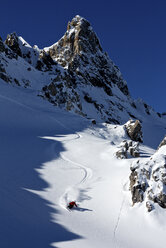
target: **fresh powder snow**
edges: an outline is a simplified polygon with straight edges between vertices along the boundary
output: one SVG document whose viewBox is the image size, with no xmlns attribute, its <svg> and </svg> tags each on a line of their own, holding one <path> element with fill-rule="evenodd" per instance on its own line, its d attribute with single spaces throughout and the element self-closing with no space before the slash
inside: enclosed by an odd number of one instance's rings
<svg viewBox="0 0 166 248">
<path fill-rule="evenodd" d="M 1 106 L 0 110 L 1 120 L 0 124 L 1 158 L 1 202 L 0 206 L 1 212 L 1 236 L 0 243 L 3 248 L 12 247 L 43 247 L 76 248 L 80 247 L 84 248 L 111 247 L 135 248 L 140 247 L 164 247 L 164 237 L 166 225 L 165 219 L 166 211 L 157 205 L 155 211 L 148 213 L 144 205 L 138 204 L 132 205 L 129 184 L 130 165 L 135 159 L 118 160 L 115 156 L 118 147 L 122 140 L 127 139 L 123 125 L 104 124 L 92 125 L 90 121 L 52 106 L 47 102 L 35 96 L 31 91 L 27 92 L 27 89 L 14 88 L 1 82 L 0 87 L 1 92 L 0 97 Z M 144 143 L 141 147 L 141 161 L 145 161 L 156 151 L 149 145 L 149 140 L 145 138 Z M 164 131 L 151 123 L 151 129 L 147 130 L 149 122 L 145 126 L 147 137 L 152 131 L 159 144 L 160 140 L 156 138 L 162 136 Z M 78 207 L 69 212 L 66 207 L 68 202 L 73 200 L 77 201 Z"/>
</svg>

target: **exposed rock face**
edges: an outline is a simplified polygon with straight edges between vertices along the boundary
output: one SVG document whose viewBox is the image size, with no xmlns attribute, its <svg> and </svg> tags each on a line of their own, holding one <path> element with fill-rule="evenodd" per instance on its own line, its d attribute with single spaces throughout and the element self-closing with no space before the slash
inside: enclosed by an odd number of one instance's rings
<svg viewBox="0 0 166 248">
<path fill-rule="evenodd" d="M 35 65 L 36 69 L 40 70 L 41 71 L 51 71 L 56 68 L 52 67 L 57 64 L 54 60 L 53 62 L 53 60 L 49 54 L 47 54 L 44 50 L 40 52 L 39 56 Z"/>
<path fill-rule="evenodd" d="M 39 56 L 40 59 L 42 59 L 43 63 L 47 65 L 48 69 L 50 67 L 51 70 L 51 65 L 55 65 L 56 64 L 53 60 L 52 57 L 43 50 L 43 52 L 42 50 Z"/>
<path fill-rule="evenodd" d="M 122 147 L 121 149 L 116 152 L 116 157 L 120 159 L 124 159 L 127 158 L 127 152 L 125 148 L 126 147 Z"/>
<path fill-rule="evenodd" d="M 135 142 L 131 141 L 128 143 L 128 152 L 132 157 L 136 157 L 135 158 L 140 156 L 139 149 L 139 142 Z"/>
<path fill-rule="evenodd" d="M 6 82 L 8 83 L 11 82 L 10 78 L 5 74 L 7 73 L 0 72 L 0 78 Z"/>
<path fill-rule="evenodd" d="M 144 193 L 148 186 L 147 178 L 149 178 L 149 171 L 144 168 L 144 167 L 140 165 L 139 160 L 138 161 L 133 163 L 131 167 L 130 182 L 130 188 L 132 196 L 132 200 L 133 204 L 140 202 L 142 202 L 144 199 Z"/>
<path fill-rule="evenodd" d="M 150 212 L 154 209 L 153 202 L 149 201 L 147 201 L 146 204 L 147 211 Z"/>
<path fill-rule="evenodd" d="M 17 33 L 13 33 L 8 35 L 6 41 L 5 39 L 5 44 L 16 54 L 19 56 L 22 56 L 22 54 L 19 44 L 18 38 L 16 34 Z"/>
<path fill-rule="evenodd" d="M 139 144 L 140 143 L 136 142 L 129 140 L 129 141 L 127 140 L 123 140 L 125 141 L 121 142 L 120 147 L 119 145 L 120 148 L 116 153 L 117 158 L 122 159 L 128 158 L 130 156 L 134 157 L 138 157 L 140 156 L 139 149 Z"/>
<path fill-rule="evenodd" d="M 134 120 L 129 120 L 125 125 L 125 126 L 127 133 L 132 140 L 135 141 L 143 142 L 142 128 L 141 124 L 139 120 L 133 121 Z"/>
<path fill-rule="evenodd" d="M 130 188 L 132 196 L 132 200 L 133 204 L 144 201 L 146 202 L 146 206 L 148 211 L 150 211 L 154 209 L 154 203 L 156 203 L 163 208 L 166 208 L 166 190 L 165 192 L 166 186 L 166 148 L 162 147 L 161 147 L 146 163 L 138 161 L 132 163 L 131 167 L 130 184 Z"/>
<path fill-rule="evenodd" d="M 72 21 L 68 23 L 67 31 L 60 41 L 59 41 L 49 49 L 49 51 L 50 55 L 60 63 L 64 64 L 64 59 L 65 57 L 65 61 L 68 66 L 72 64 L 73 57 L 77 56 L 77 54 L 82 55 L 82 53 L 87 53 L 87 52 L 95 55 L 99 50 L 102 51 L 99 41 L 95 33 L 93 32 L 89 22 L 79 16 L 76 16 Z"/>
<path fill-rule="evenodd" d="M 49 53 L 51 57 L 64 67 L 78 75 L 82 81 L 86 84 L 90 83 L 95 86 L 101 87 L 108 93 L 106 94 L 112 95 L 111 88 L 112 84 L 116 84 L 119 88 L 125 95 L 129 95 L 128 87 L 126 83 L 123 79 L 118 67 L 114 65 L 114 64 L 102 50 L 100 43 L 89 22 L 80 16 L 76 16 L 72 21 L 68 23 L 67 31 L 63 37 L 56 44 L 45 50 Z"/>
<path fill-rule="evenodd" d="M 51 57 L 50 55 L 43 50 L 41 50 L 36 46 L 35 46 L 32 48 L 22 37 L 18 37 L 16 33 L 13 33 L 8 35 L 6 41 L 5 39 L 5 44 L 13 51 L 15 55 L 19 56 L 25 59 L 26 61 L 37 69 L 43 71 L 50 71 L 55 68 L 52 67 L 52 66 L 57 64 Z"/>
<path fill-rule="evenodd" d="M 53 45 L 40 51 L 40 59 L 37 63 L 37 69 L 44 71 L 44 64 L 48 64 L 43 60 L 43 56 L 50 58 L 55 62 L 57 62 L 57 67 L 52 69 L 48 68 L 51 71 L 56 70 L 54 76 L 50 83 L 45 86 L 42 95 L 52 103 L 64 107 L 69 110 L 83 115 L 92 118 L 92 116 L 88 116 L 87 112 L 87 102 L 90 108 L 94 110 L 98 116 L 106 122 L 111 123 L 113 122 L 117 124 L 121 122 L 121 115 L 118 114 L 119 111 L 125 111 L 123 107 L 124 97 L 126 101 L 132 101 L 130 97 L 127 85 L 121 74 L 119 69 L 103 51 L 99 41 L 89 22 L 80 16 L 76 16 L 72 21 L 68 23 L 67 31 L 59 41 Z M 93 92 L 95 88 L 96 94 L 100 89 L 100 100 Z M 122 105 L 120 102 L 122 98 Z M 112 101 L 110 97 L 113 97 Z"/>
<path fill-rule="evenodd" d="M 163 146 L 166 145 L 166 136 L 165 136 L 161 143 L 159 145 L 158 149 Z"/>
<path fill-rule="evenodd" d="M 75 84 L 72 84 L 72 77 L 71 79 L 69 75 L 62 76 L 60 73 L 59 76 L 52 81 L 49 85 L 44 87 L 43 90 L 46 97 L 53 103 L 58 106 L 64 106 L 66 110 L 71 111 L 73 108 L 76 113 L 77 113 L 84 116 L 84 115 L 82 112 L 82 107 L 79 94 L 77 92 L 75 89 Z M 56 100 L 53 99 L 55 99 L 54 97 L 56 96 Z"/>
<path fill-rule="evenodd" d="M 1 36 L 0 39 L 0 52 L 4 52 L 5 51 L 5 47 L 3 43 Z"/>
</svg>

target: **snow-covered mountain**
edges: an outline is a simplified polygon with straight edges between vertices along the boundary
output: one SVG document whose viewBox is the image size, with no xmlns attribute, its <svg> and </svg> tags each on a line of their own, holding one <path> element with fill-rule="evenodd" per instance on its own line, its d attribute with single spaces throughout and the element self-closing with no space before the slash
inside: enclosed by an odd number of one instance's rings
<svg viewBox="0 0 166 248">
<path fill-rule="evenodd" d="M 31 47 L 22 37 L 18 37 L 15 33 L 8 35 L 5 44 L 1 43 L 1 72 L 0 77 L 7 82 L 38 90 L 37 94 L 51 102 L 53 104 L 61 107 L 69 111 L 77 113 L 90 118 L 94 118 L 98 121 L 102 120 L 111 123 L 122 123 L 130 118 L 141 119 L 142 114 L 155 116 L 156 118 L 160 118 L 162 114 L 157 114 L 152 108 L 142 101 L 138 100 L 133 100 L 130 95 L 126 82 L 123 78 L 119 69 L 102 49 L 99 41 L 89 22 L 80 16 L 76 16 L 68 25 L 66 33 L 58 42 L 51 46 L 40 50 L 37 46 Z"/>
<path fill-rule="evenodd" d="M 131 96 L 126 82 L 119 69 L 102 49 L 99 39 L 88 21 L 78 15 L 68 24 L 66 33 L 58 42 L 49 47 L 40 49 L 36 46 L 32 47 L 21 37 L 15 33 L 8 35 L 4 42 L 0 38 L 0 120 L 0 157 L 1 165 L 0 182 L 1 200 L 0 209 L 1 217 L 0 226 L 1 232 L 0 245 L 4 248 L 14 247 L 21 248 L 37 247 L 44 248 L 51 247 L 85 248 L 111 247 L 136 248 L 141 247 L 165 248 L 164 232 L 166 225 L 166 196 L 165 181 L 166 143 L 164 138 L 166 131 L 166 121 L 165 114 L 156 113 L 151 107 L 142 100 L 134 100 Z M 66 206 L 70 200 L 76 200 L 78 207 L 71 212 L 66 210 Z"/>
</svg>

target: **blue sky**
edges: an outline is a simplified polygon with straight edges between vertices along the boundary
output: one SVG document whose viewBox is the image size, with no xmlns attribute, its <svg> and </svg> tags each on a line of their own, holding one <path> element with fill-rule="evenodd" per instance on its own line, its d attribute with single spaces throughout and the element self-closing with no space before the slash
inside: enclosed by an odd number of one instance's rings
<svg viewBox="0 0 166 248">
<path fill-rule="evenodd" d="M 67 23 L 76 15 L 78 14 L 89 20 L 97 34 L 103 48 L 109 55 L 114 62 L 119 66 L 122 73 L 128 84 L 131 95 L 135 98 L 141 98 L 154 108 L 157 112 L 166 112 L 166 102 L 165 98 L 166 84 L 166 64 L 165 60 L 166 56 L 166 16 L 165 12 L 166 8 L 166 0 L 153 1 L 145 0 L 104 0 L 100 1 L 88 0 L 81 1 L 77 0 L 62 0 L 58 1 L 54 0 L 40 0 L 16 1 L 6 0 L 1 3 L 1 9 L 0 20 L 1 28 L 0 35 L 4 40 L 8 33 L 15 31 L 32 45 L 36 44 L 41 48 L 51 45 L 61 38 L 66 30 Z"/>
</svg>

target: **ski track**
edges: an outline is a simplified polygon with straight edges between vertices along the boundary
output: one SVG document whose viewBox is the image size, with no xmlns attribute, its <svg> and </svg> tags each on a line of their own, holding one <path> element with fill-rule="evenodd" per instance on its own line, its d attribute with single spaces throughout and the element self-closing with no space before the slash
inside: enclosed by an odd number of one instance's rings
<svg viewBox="0 0 166 248">
<path fill-rule="evenodd" d="M 17 105 L 32 111 L 34 112 L 34 109 L 22 103 L 20 103 L 20 102 L 5 96 L 0 95 L 0 99 L 6 100 L 12 103 L 17 104 Z"/>
<path fill-rule="evenodd" d="M 119 212 L 116 223 L 114 229 L 113 233 L 113 237 L 115 245 L 115 247 L 113 248 L 118 248 L 119 247 L 116 237 L 116 232 L 117 232 L 120 221 L 120 219 L 123 207 L 124 206 L 125 200 L 126 197 L 124 196 L 121 204 Z"/>
<path fill-rule="evenodd" d="M 6 100 L 19 106 L 26 109 L 31 111 L 34 112 L 38 113 L 38 110 L 33 109 L 32 107 L 27 105 L 26 103 L 22 103 L 16 100 L 10 98 L 6 96 L 4 96 L 0 94 L 0 100 Z M 58 124 L 60 124 L 58 125 L 69 131 L 72 131 L 72 129 L 68 128 L 66 125 L 62 124 L 62 122 L 58 120 L 54 117 L 49 115 L 46 117 L 53 120 Z M 79 138 L 82 136 L 80 134 L 76 134 L 78 139 Z M 44 113 L 46 113 L 46 111 L 41 111 Z"/>
<path fill-rule="evenodd" d="M 61 155 L 60 155 L 63 160 L 72 164 L 83 170 L 85 175 L 84 176 L 83 178 L 78 184 L 84 183 L 86 180 L 92 176 L 92 171 L 91 169 L 86 167 L 83 165 L 79 163 L 77 163 L 73 161 L 72 161 L 66 157 L 61 153 Z"/>
<path fill-rule="evenodd" d="M 75 200 L 76 201 L 80 194 L 80 190 L 83 188 L 81 186 L 89 179 L 92 177 L 92 170 L 84 165 L 73 161 L 68 158 L 62 153 L 61 152 L 60 156 L 62 160 L 70 164 L 76 166 L 74 167 L 81 169 L 79 170 L 83 170 L 84 174 L 84 175 L 81 181 L 67 188 L 64 193 L 60 198 L 59 203 L 61 207 L 66 209 L 66 208 L 68 201 L 73 200 Z M 69 139 L 68 138 L 63 140 L 62 142 L 70 142 L 74 140 L 82 138 L 82 135 L 81 135 L 77 133 L 73 138 Z M 72 197 L 72 192 L 75 192 L 75 195 L 77 195 L 76 199 L 70 199 L 70 194 Z"/>
<path fill-rule="evenodd" d="M 119 212 L 116 223 L 114 227 L 113 234 L 113 238 L 115 246 L 114 248 L 118 248 L 119 247 L 117 238 L 115 237 L 118 235 L 116 235 L 119 225 L 122 212 L 124 205 L 125 205 L 126 195 L 124 195 L 120 206 Z M 124 192 L 127 191 L 128 180 L 127 182 L 125 177 L 123 180 L 122 178 L 122 188 Z"/>
</svg>

